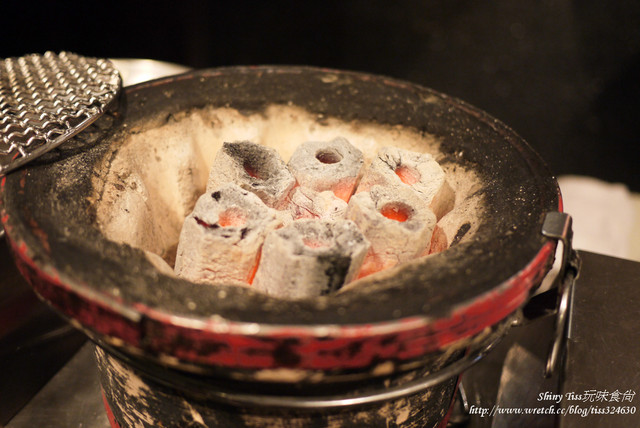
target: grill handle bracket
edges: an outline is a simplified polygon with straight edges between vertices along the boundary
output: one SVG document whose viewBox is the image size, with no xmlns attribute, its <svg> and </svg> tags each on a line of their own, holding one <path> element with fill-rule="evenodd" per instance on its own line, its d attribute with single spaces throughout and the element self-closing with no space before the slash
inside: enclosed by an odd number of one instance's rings
<svg viewBox="0 0 640 428">
<path fill-rule="evenodd" d="M 563 246 L 560 270 L 555 280 L 552 288 L 556 293 L 556 315 L 554 337 L 549 351 L 544 374 L 547 378 L 552 376 L 556 371 L 565 348 L 566 340 L 571 337 L 571 323 L 575 282 L 578 276 L 581 262 L 577 253 L 572 247 L 572 219 L 569 214 L 558 212 L 550 212 L 546 214 L 542 229 L 542 234 L 547 237 L 561 242 Z"/>
</svg>

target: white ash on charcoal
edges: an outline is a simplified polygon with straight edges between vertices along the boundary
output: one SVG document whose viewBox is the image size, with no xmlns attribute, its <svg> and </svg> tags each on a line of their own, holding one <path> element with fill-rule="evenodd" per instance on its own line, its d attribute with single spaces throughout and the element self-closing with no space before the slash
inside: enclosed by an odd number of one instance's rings
<svg viewBox="0 0 640 428">
<path fill-rule="evenodd" d="M 383 147 L 364 174 L 356 192 L 366 192 L 375 185 L 396 186 L 407 185 L 420 195 L 429 205 L 439 220 L 454 207 L 455 195 L 453 190 L 447 181 L 443 170 L 430 154 L 414 152 L 393 147 Z"/>
<path fill-rule="evenodd" d="M 185 221 L 178 246 L 175 269 L 177 275 L 195 282 L 214 284 L 219 283 L 251 284 L 254 289 L 278 298 L 295 299 L 311 298 L 335 292 L 349 282 L 422 256 L 442 251 L 448 247 L 447 233 L 436 225 L 439 218 L 451 210 L 455 196 L 440 167 L 431 155 L 394 148 L 382 148 L 365 172 L 354 196 L 353 193 L 361 177 L 364 162 L 362 153 L 342 137 L 328 142 L 311 141 L 300 145 L 286 166 L 275 150 L 247 141 L 225 143 L 216 156 L 209 177 L 206 194 L 200 197 L 193 212 Z"/>
<path fill-rule="evenodd" d="M 175 270 L 177 275 L 186 279 L 200 283 L 242 282 L 247 283 L 251 282 L 259 261 L 261 247 L 267 235 L 281 225 L 275 210 L 266 206 L 256 195 L 231 183 L 216 190 L 203 194 L 198 200 L 193 211 L 185 220 L 178 243 Z"/>
<path fill-rule="evenodd" d="M 287 210 L 289 217 L 287 223 L 301 219 L 310 219 L 314 218 L 326 220 L 335 220 L 345 218 L 347 203 L 338 197 L 331 191 L 318 192 L 304 187 L 296 187 L 292 193 Z"/>
<path fill-rule="evenodd" d="M 319 220 L 299 220 L 269 234 L 264 243 L 262 258 L 253 283 L 254 288 L 276 297 L 291 299 L 309 298 L 328 294 L 336 291 L 355 278 L 367 252 L 369 244 L 353 222 L 346 220 L 327 221 Z"/>
<path fill-rule="evenodd" d="M 222 148 L 218 152 L 211 168 L 207 184 L 207 192 L 211 192 L 226 183 L 234 183 L 244 189 L 255 193 L 267 206 L 277 209 L 281 209 L 287 204 L 289 195 L 296 183 L 295 179 L 276 150 L 247 141 L 224 143 Z"/>
<path fill-rule="evenodd" d="M 345 138 L 340 137 L 328 142 L 312 141 L 301 144 L 295 151 L 288 162 L 288 166 L 300 186 L 321 192 L 330 190 L 339 198 L 347 202 L 354 192 L 364 161 L 362 152 L 352 145 Z"/>
<path fill-rule="evenodd" d="M 375 185 L 367 192 L 356 193 L 351 199 L 347 211 L 347 218 L 355 222 L 371 245 L 369 252 L 360 272 L 359 277 L 368 275 L 423 255 L 430 247 L 432 234 L 436 224 L 436 217 L 426 202 L 415 192 L 405 186 L 381 186 Z"/>
</svg>

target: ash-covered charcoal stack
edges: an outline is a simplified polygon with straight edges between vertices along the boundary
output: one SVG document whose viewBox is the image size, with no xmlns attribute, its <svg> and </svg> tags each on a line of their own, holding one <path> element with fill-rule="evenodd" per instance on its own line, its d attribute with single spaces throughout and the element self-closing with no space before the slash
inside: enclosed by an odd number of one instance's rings
<svg viewBox="0 0 640 428">
<path fill-rule="evenodd" d="M 287 299 L 310 298 L 335 292 L 351 281 L 446 248 L 446 240 L 436 222 L 453 208 L 455 196 L 442 169 L 431 155 L 394 148 L 382 148 L 366 169 L 363 153 L 345 139 L 339 137 L 329 142 L 310 141 L 299 145 L 287 165 L 275 150 L 247 141 L 225 143 L 212 164 L 206 192 L 198 200 L 193 211 L 185 220 L 178 244 L 175 269 L 177 275 L 194 282 L 208 284 L 235 284 L 250 287 L 276 297 Z"/>
</svg>

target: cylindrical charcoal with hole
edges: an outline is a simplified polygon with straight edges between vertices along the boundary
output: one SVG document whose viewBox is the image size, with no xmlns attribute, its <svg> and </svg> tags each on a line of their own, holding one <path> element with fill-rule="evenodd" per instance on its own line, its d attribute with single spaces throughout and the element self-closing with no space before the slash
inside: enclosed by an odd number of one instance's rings
<svg viewBox="0 0 640 428">
<path fill-rule="evenodd" d="M 436 217 L 425 201 L 408 188 L 401 186 L 386 187 L 376 185 L 371 188 L 369 192 L 359 192 L 351 198 L 347 212 L 347 217 L 356 223 L 371 245 L 370 249 L 359 276 L 362 277 L 389 268 L 418 256 L 429 248 L 432 234 L 436 224 Z"/>
<path fill-rule="evenodd" d="M 278 209 L 286 205 L 290 191 L 295 187 L 295 180 L 276 150 L 248 141 L 232 142 L 226 142 L 216 156 L 212 165 L 207 185 L 207 192 L 214 191 L 218 187 L 226 183 L 236 183 L 242 188 L 256 194 L 267 206 Z"/>
<path fill-rule="evenodd" d="M 175 270 L 178 276 L 199 283 L 234 282 L 247 283 L 251 282 L 259 261 L 261 247 L 267 234 L 280 225 L 276 211 L 266 206 L 256 195 L 233 184 L 228 184 L 216 190 L 203 194 L 198 200 L 193 211 L 185 220 L 180 236 L 177 252 Z"/>
<path fill-rule="evenodd" d="M 430 154 L 414 152 L 395 147 L 385 147 L 380 150 L 363 176 L 357 190 L 359 192 L 368 191 L 373 185 L 396 186 L 407 186 L 415 191 L 428 203 L 438 220 L 453 208 L 455 200 L 455 194 L 446 179 L 445 172 Z"/>
<path fill-rule="evenodd" d="M 362 151 L 350 144 L 345 138 L 339 137 L 328 142 L 320 141 L 311 141 L 301 144 L 294 152 L 288 164 L 299 185 L 320 192 L 330 190 L 339 198 L 347 202 L 353 193 L 364 161 Z"/>
<path fill-rule="evenodd" d="M 299 220 L 270 234 L 265 241 L 263 256 L 255 276 L 254 287 L 272 296 L 290 299 L 310 298 L 335 292 L 355 277 L 370 245 L 352 221 L 340 220 L 330 222 L 318 220 Z"/>
</svg>

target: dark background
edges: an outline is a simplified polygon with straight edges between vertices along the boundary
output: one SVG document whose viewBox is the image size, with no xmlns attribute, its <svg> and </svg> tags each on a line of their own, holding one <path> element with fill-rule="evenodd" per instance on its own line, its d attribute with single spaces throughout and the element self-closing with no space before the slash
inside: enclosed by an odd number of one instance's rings
<svg viewBox="0 0 640 428">
<path fill-rule="evenodd" d="M 544 157 L 554 174 L 582 174 L 625 183 L 632 189 L 640 192 L 640 177 L 636 170 L 640 160 L 640 2 L 589 0 L 523 1 L 513 0 L 359 1 L 286 2 L 282 1 L 184 2 L 33 2 L 2 2 L 0 57 L 65 50 L 89 56 L 150 58 L 199 67 L 253 64 L 304 64 L 371 72 L 413 81 L 465 100 L 485 110 L 514 128 Z"/>
</svg>

